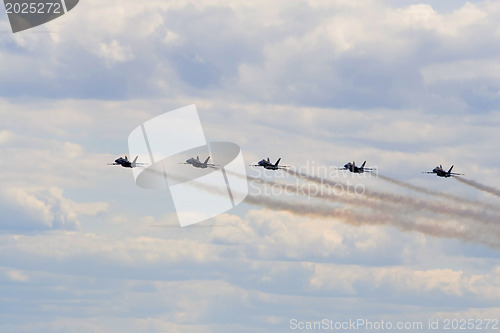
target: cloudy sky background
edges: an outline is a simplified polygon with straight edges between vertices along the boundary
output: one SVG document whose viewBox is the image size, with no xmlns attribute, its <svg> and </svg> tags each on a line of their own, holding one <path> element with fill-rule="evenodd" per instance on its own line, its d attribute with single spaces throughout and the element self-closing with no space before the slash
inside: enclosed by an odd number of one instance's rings
<svg viewBox="0 0 500 333">
<path fill-rule="evenodd" d="M 432 318 L 500 318 L 500 277 L 498 212 L 493 208 L 461 204 L 445 198 L 446 193 L 496 206 L 499 198 L 456 181 L 419 173 L 440 164 L 484 184 L 500 189 L 498 148 L 500 117 L 500 4 L 492 1 L 329 1 L 183 1 L 83 0 L 70 13 L 46 25 L 13 35 L 4 10 L 0 15 L 0 167 L 0 328 L 2 332 L 287 332 L 290 319 L 304 320 L 367 318 L 373 320 L 426 322 Z M 368 210 L 362 205 L 332 205 L 352 213 L 387 214 L 387 225 L 374 224 L 369 217 L 353 225 L 340 218 L 307 216 L 246 204 L 193 228 L 179 229 L 169 193 L 143 190 L 134 184 L 130 170 L 105 165 L 127 152 L 127 136 L 136 126 L 158 114 L 196 103 L 208 141 L 233 141 L 241 146 L 247 164 L 268 156 L 287 165 L 340 166 L 351 160 L 378 167 L 382 175 L 443 193 L 443 197 L 420 194 L 380 179 L 341 176 L 338 181 L 364 184 L 370 190 L 442 204 L 451 210 L 467 209 L 468 216 L 418 211 L 407 206 L 396 208 L 393 214 L 383 208 Z M 327 205 L 320 201 L 295 197 L 278 199 L 310 205 Z M 429 234 L 433 226 L 441 232 L 438 237 Z"/>
</svg>

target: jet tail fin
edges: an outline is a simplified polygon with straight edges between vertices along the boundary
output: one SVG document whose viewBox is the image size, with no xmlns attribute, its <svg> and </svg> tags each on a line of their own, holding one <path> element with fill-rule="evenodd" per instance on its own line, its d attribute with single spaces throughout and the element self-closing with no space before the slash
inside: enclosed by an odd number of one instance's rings
<svg viewBox="0 0 500 333">
<path fill-rule="evenodd" d="M 448 171 L 448 173 L 452 173 L 451 172 L 454 166 L 453 164 Z"/>
<path fill-rule="evenodd" d="M 361 166 L 362 169 L 366 164 L 366 161 L 364 161 L 364 162 Z"/>
<path fill-rule="evenodd" d="M 280 157 L 275 164 L 275 166 L 279 166 L 278 165 L 281 159 Z"/>
<path fill-rule="evenodd" d="M 203 164 L 207 164 L 210 158 L 210 156 L 208 156 L 204 162 Z"/>
</svg>

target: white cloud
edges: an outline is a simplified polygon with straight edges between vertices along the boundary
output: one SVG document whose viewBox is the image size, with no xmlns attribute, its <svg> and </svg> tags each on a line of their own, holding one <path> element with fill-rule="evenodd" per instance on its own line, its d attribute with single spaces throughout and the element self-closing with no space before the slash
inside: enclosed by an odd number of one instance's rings
<svg viewBox="0 0 500 333">
<path fill-rule="evenodd" d="M 69 317 L 76 311 L 89 317 L 86 325 L 75 320 L 76 329 L 91 329 L 94 324 L 106 327 L 107 321 L 94 315 L 99 312 L 105 318 L 117 318 L 124 314 L 133 314 L 125 326 L 123 319 L 117 319 L 125 331 L 132 331 L 147 326 L 159 330 L 169 327 L 182 331 L 195 323 L 201 330 L 216 327 L 221 331 L 250 330 L 260 327 L 276 331 L 293 316 L 308 313 L 311 319 L 325 315 L 325 305 L 331 312 L 333 307 L 339 316 L 347 316 L 362 310 L 373 315 L 385 310 L 389 311 L 388 318 L 399 320 L 411 307 L 412 320 L 427 319 L 432 313 L 438 294 L 441 304 L 451 309 L 458 301 L 463 307 L 483 302 L 483 313 L 496 310 L 487 307 L 500 297 L 500 285 L 496 275 L 498 268 L 485 258 L 461 257 L 455 252 L 461 245 L 446 243 L 414 234 L 400 234 L 389 228 L 347 226 L 330 220 L 300 218 L 283 212 L 252 210 L 243 218 L 227 214 L 216 219 L 212 230 L 203 228 L 151 229 L 146 226 L 155 221 L 148 217 L 141 228 L 112 230 L 99 234 L 72 232 L 53 232 L 40 235 L 2 236 L 1 251 L 5 254 L 0 266 L 9 266 L 8 272 L 18 271 L 29 277 L 29 282 L 46 289 L 56 288 L 60 299 L 51 301 L 52 306 L 43 308 L 48 317 L 64 308 Z M 41 326 L 67 327 L 59 320 L 49 321 Z M 28 301 L 43 304 L 47 302 L 46 296 L 38 295 Z M 25 315 L 29 318 L 37 312 L 31 310 Z M 443 253 L 443 248 L 451 249 L 449 255 Z M 342 304 L 339 310 L 331 304 Z M 382 299 L 374 306 L 373 299 Z M 226 316 L 219 316 L 223 308 Z M 227 313 L 236 320 L 228 320 Z"/>
<path fill-rule="evenodd" d="M 25 282 L 29 281 L 29 277 L 27 275 L 20 271 L 8 271 L 7 274 L 8 278 L 16 282 Z"/>
<path fill-rule="evenodd" d="M 114 40 L 109 43 L 100 43 L 99 48 L 96 53 L 99 57 L 103 58 L 107 66 L 111 66 L 116 63 L 126 62 L 131 60 L 135 57 L 130 46 L 128 45 L 122 45 L 116 40 Z"/>
<path fill-rule="evenodd" d="M 430 298 L 433 293 L 451 296 L 463 296 L 470 293 L 476 297 L 491 300 L 498 298 L 500 294 L 500 286 L 491 274 L 478 275 L 474 274 L 466 274 L 462 271 L 456 271 L 449 269 L 435 269 L 421 270 L 404 267 L 373 267 L 351 266 L 320 264 L 313 264 L 314 270 L 310 283 L 314 289 L 323 290 L 332 290 L 340 293 L 357 294 L 359 289 L 366 287 L 383 289 L 390 288 L 393 295 L 406 293 L 412 294 L 427 294 Z"/>
<path fill-rule="evenodd" d="M 108 210 L 108 204 L 104 202 L 78 203 L 64 197 L 62 188 L 52 187 L 45 190 L 30 190 L 14 187 L 2 188 L 1 195 L 2 201 L 8 205 L 9 209 L 19 212 L 19 214 L 5 216 L 4 225 L 12 227 L 21 226 L 29 226 L 47 228 L 64 228 L 73 229 L 79 227 L 79 216 L 95 216 Z"/>
<path fill-rule="evenodd" d="M 4 145 L 8 143 L 12 139 L 13 135 L 13 133 L 9 131 L 5 130 L 1 130 L 0 133 L 0 145 Z"/>
<path fill-rule="evenodd" d="M 167 31 L 163 40 L 164 43 L 167 44 L 174 44 L 179 42 L 180 36 L 174 32 L 172 31 Z"/>
</svg>

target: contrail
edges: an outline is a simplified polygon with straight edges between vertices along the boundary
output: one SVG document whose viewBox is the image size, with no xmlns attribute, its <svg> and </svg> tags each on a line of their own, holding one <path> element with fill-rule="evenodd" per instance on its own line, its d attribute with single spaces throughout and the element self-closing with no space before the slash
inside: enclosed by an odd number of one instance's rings
<svg viewBox="0 0 500 333">
<path fill-rule="evenodd" d="M 390 218 L 390 215 L 382 214 L 373 214 L 367 215 L 352 212 L 344 208 L 335 208 L 325 205 L 317 205 L 305 204 L 301 202 L 289 202 L 273 199 L 267 196 L 248 194 L 245 200 L 246 203 L 272 209 L 277 209 L 291 212 L 299 215 L 315 217 L 336 217 L 344 220 L 349 221 L 353 224 L 360 224 L 360 221 L 370 221 L 374 224 L 386 224 L 386 220 Z M 189 185 L 193 186 L 202 190 L 218 195 L 227 195 L 227 189 L 193 180 L 190 180 L 178 175 L 169 174 L 168 177 L 182 182 L 189 181 Z M 298 194 L 302 194 L 296 187 L 260 179 L 248 176 L 252 180 L 259 181 L 264 184 L 283 187 L 287 186 L 287 190 Z M 227 171 L 227 173 L 247 178 L 245 175 Z"/>
<path fill-rule="evenodd" d="M 477 189 L 500 197 L 500 190 L 496 188 L 482 184 L 478 182 L 461 177 L 454 177 L 456 180 L 463 183 L 473 187 Z"/>
<path fill-rule="evenodd" d="M 244 201 L 245 203 L 275 210 L 287 211 L 295 215 L 325 218 L 335 218 L 344 223 L 357 226 L 368 225 L 383 225 L 392 226 L 402 231 L 414 231 L 440 238 L 449 238 L 478 243 L 494 248 L 500 248 L 500 231 L 497 224 L 490 224 L 480 228 L 470 223 L 453 220 L 442 222 L 434 220 L 424 216 L 416 217 L 387 208 L 382 209 L 384 203 L 379 203 L 371 208 L 369 213 L 362 213 L 358 202 L 355 211 L 346 207 L 335 208 L 325 204 L 321 205 L 294 201 L 292 202 L 279 200 L 265 196 L 257 196 L 249 193 Z M 226 195 L 225 190 L 214 186 L 190 180 L 190 185 L 217 195 Z M 275 187 L 278 183 L 254 178 Z M 172 177 L 180 181 L 186 181 L 180 177 Z M 292 191 L 300 191 L 295 187 L 291 186 Z M 463 217 L 462 212 L 454 217 Z M 317 194 L 316 198 L 326 198 Z M 289 184 L 280 184 L 285 187 Z"/>
<path fill-rule="evenodd" d="M 488 224 L 498 224 L 500 221 L 500 215 L 493 215 L 484 211 L 479 211 L 468 209 L 464 207 L 451 207 L 442 203 L 430 202 L 407 196 L 401 195 L 396 195 L 388 193 L 383 193 L 365 189 L 363 196 L 372 199 L 379 200 L 385 203 L 391 202 L 397 205 L 399 208 L 403 208 L 410 211 L 427 211 L 435 213 L 463 219 L 468 218 Z M 293 175 L 322 185 L 327 184 L 331 186 L 337 186 L 340 184 L 353 191 L 353 187 L 350 185 L 345 185 L 329 179 L 326 179 L 290 170 L 287 170 L 288 173 Z M 367 205 L 367 200 L 365 198 L 359 205 Z"/>
<path fill-rule="evenodd" d="M 416 218 L 411 219 L 407 216 L 379 211 L 375 210 L 368 214 L 362 214 L 351 210 L 334 208 L 323 205 L 322 206 L 307 204 L 300 202 L 287 202 L 266 197 L 256 196 L 249 194 L 244 201 L 248 204 L 255 205 L 269 209 L 287 211 L 293 214 L 303 216 L 329 218 L 337 218 L 344 223 L 357 226 L 368 225 L 385 225 L 392 226 L 402 231 L 415 231 L 435 237 L 457 239 L 482 244 L 492 248 L 500 248 L 500 234 L 498 228 L 489 227 L 480 229 L 466 224 L 460 224 L 455 221 L 443 223 L 432 221 L 419 222 Z"/>
<path fill-rule="evenodd" d="M 497 206 L 477 201 L 464 198 L 451 194 L 432 190 L 402 181 L 386 176 L 378 174 L 378 178 L 383 180 L 397 185 L 414 191 L 425 194 L 435 196 L 453 201 L 460 203 L 467 204 L 480 207 L 486 209 L 498 211 L 500 208 Z M 460 179 L 455 177 L 453 178 Z"/>
</svg>

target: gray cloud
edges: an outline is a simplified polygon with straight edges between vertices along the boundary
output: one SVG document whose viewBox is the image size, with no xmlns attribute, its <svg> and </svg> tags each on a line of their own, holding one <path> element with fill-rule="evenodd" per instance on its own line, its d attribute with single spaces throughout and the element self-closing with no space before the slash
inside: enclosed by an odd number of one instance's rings
<svg viewBox="0 0 500 333">
<path fill-rule="evenodd" d="M 15 98 L 29 96 L 95 99 L 125 99 L 146 96 L 174 96 L 181 91 L 196 96 L 223 96 L 242 100 L 313 106 L 368 109 L 378 107 L 397 109 L 414 108 L 451 113 L 462 111 L 481 112 L 494 110 L 498 107 L 497 87 L 490 71 L 442 85 L 442 71 L 454 63 L 496 61 L 494 25 L 498 12 L 493 3 L 457 4 L 452 12 L 435 11 L 430 5 L 416 4 L 398 9 L 367 1 L 360 5 L 340 2 L 320 5 L 305 1 L 297 4 L 259 2 L 228 6 L 224 3 L 166 5 L 155 0 L 139 8 L 131 3 L 119 4 L 136 10 L 117 13 L 113 4 L 92 1 L 68 17 L 63 30 L 61 21 L 47 25 L 53 34 L 27 34 L 13 37 L 2 46 L 3 59 L 13 64 L 2 73 L 5 78 L 0 87 L 4 97 Z M 99 20 L 114 12 L 114 25 Z"/>
</svg>

